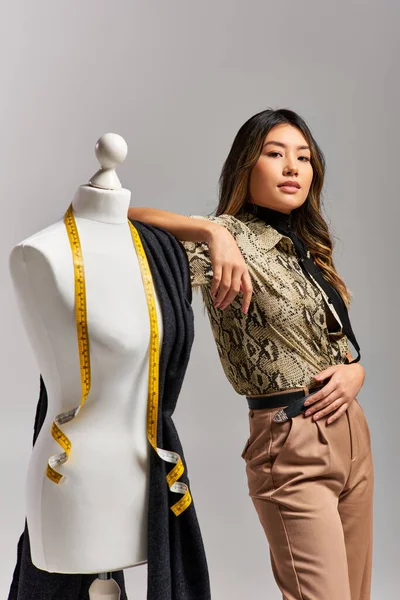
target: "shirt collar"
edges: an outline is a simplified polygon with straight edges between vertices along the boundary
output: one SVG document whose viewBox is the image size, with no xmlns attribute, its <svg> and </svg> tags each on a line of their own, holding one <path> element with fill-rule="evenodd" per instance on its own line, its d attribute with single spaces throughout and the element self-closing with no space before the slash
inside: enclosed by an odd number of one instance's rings
<svg viewBox="0 0 400 600">
<path fill-rule="evenodd" d="M 277 245 L 281 241 L 289 247 L 292 247 L 292 242 L 289 237 L 279 232 L 271 225 L 264 223 L 266 222 L 253 214 L 246 211 L 236 215 L 239 220 L 251 226 L 251 230 L 259 237 L 262 248 L 268 251 Z"/>
</svg>

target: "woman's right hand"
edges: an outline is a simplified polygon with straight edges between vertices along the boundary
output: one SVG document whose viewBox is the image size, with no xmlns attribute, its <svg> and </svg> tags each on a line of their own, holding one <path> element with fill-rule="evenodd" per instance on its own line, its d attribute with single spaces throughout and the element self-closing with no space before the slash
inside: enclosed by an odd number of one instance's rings
<svg viewBox="0 0 400 600">
<path fill-rule="evenodd" d="M 240 291 L 243 293 L 242 306 L 242 311 L 247 314 L 253 290 L 251 279 L 246 263 L 240 250 L 233 236 L 224 226 L 214 223 L 210 231 L 207 242 L 209 249 L 210 258 L 213 268 L 213 278 L 210 289 L 211 293 L 214 298 L 214 306 L 223 310 L 231 303 Z"/>
</svg>

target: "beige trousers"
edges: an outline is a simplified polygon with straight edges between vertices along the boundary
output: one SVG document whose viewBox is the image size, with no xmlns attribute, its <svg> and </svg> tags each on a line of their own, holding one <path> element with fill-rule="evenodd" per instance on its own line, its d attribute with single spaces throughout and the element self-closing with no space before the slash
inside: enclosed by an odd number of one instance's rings
<svg viewBox="0 0 400 600">
<path fill-rule="evenodd" d="M 282 423 L 273 423 L 272 418 L 279 408 L 249 410 L 250 436 L 241 455 L 245 461 L 249 492 L 268 541 L 273 574 L 284 600 L 370 600 L 372 556 L 372 523 L 374 474 L 371 450 L 370 432 L 364 412 L 355 398 L 344 414 L 331 424 L 326 425 L 327 416 L 314 421 L 302 413 Z"/>
</svg>

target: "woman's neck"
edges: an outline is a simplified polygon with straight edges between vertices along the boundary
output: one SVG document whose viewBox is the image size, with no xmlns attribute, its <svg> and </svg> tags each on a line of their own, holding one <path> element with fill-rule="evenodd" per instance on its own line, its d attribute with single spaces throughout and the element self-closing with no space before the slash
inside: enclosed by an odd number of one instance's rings
<svg viewBox="0 0 400 600">
<path fill-rule="evenodd" d="M 83 218 L 105 223 L 117 224 L 126 223 L 128 218 L 128 210 L 130 202 L 131 192 L 123 188 L 119 190 L 109 190 L 98 188 L 88 185 L 81 185 L 78 189 L 72 201 L 74 215 L 79 218 Z"/>
<path fill-rule="evenodd" d="M 255 204 L 252 204 L 251 207 L 253 214 L 262 220 L 264 220 L 266 223 L 283 230 L 290 230 L 292 223 L 292 213 L 284 213 L 275 209 Z"/>
</svg>

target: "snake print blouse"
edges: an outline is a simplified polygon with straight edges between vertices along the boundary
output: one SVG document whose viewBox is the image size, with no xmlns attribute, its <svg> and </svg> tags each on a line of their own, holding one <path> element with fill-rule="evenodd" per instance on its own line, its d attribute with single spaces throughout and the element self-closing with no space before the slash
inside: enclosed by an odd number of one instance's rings
<svg viewBox="0 0 400 600">
<path fill-rule="evenodd" d="M 292 240 L 249 212 L 235 216 L 224 214 L 217 217 L 211 216 L 189 215 L 193 218 L 209 220 L 226 227 L 233 236 L 247 264 L 253 285 L 253 292 L 247 316 L 241 310 L 242 293 L 223 310 L 214 307 L 210 289 L 213 273 L 207 242 L 181 241 L 188 256 L 192 287 L 200 286 L 221 363 L 226 376 L 237 393 L 241 395 L 258 395 L 311 385 L 315 374 L 331 365 L 345 362 L 346 355 L 349 350 L 348 340 L 342 330 L 340 319 L 321 287 L 306 278 L 299 264 Z"/>
</svg>

